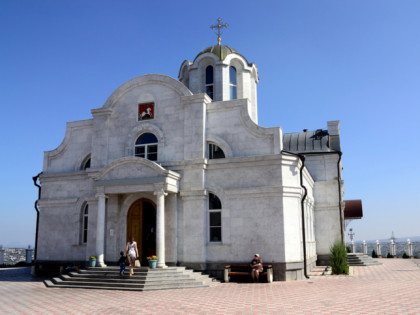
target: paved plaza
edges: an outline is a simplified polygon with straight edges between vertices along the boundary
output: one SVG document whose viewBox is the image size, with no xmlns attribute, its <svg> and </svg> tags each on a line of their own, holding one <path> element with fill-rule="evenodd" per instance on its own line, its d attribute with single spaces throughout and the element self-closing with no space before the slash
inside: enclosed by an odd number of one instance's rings
<svg viewBox="0 0 420 315">
<path fill-rule="evenodd" d="M 361 267 L 351 267 L 351 276 L 322 276 L 320 267 L 310 273 L 310 279 L 300 281 L 265 283 L 221 283 L 208 288 L 135 292 L 77 289 L 64 289 L 46 288 L 41 279 L 31 279 L 29 268 L 18 268 L 0 269 L 0 314 L 420 314 L 420 259 L 378 259 L 384 265 Z"/>
</svg>

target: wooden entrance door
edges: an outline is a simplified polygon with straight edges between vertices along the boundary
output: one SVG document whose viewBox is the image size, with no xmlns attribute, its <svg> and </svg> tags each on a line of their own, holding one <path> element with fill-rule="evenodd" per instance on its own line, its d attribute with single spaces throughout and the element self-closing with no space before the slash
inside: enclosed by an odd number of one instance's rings
<svg viewBox="0 0 420 315">
<path fill-rule="evenodd" d="M 133 236 L 138 245 L 139 254 L 142 265 L 147 264 L 147 256 L 156 255 L 156 208 L 153 202 L 147 199 L 142 198 L 134 202 L 129 209 L 127 216 L 127 243 L 129 240 L 130 236 Z"/>
</svg>

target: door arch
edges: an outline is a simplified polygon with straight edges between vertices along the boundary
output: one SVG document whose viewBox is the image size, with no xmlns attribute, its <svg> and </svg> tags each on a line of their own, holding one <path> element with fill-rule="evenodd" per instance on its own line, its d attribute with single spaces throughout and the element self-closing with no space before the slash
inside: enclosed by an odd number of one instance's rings
<svg viewBox="0 0 420 315">
<path fill-rule="evenodd" d="M 126 237 L 128 243 L 130 236 L 133 236 L 138 245 L 140 260 L 142 264 L 147 264 L 147 256 L 156 255 L 156 206 L 150 199 L 142 198 L 137 200 L 131 205 L 127 214 L 127 233 Z"/>
</svg>

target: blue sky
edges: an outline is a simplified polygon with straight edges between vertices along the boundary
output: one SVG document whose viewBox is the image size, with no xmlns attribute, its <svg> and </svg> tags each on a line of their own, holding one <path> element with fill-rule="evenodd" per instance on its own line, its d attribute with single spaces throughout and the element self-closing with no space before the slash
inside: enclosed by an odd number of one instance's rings
<svg viewBox="0 0 420 315">
<path fill-rule="evenodd" d="M 144 74 L 159 73 L 177 78 L 180 65 L 186 59 L 192 60 L 204 48 L 217 43 L 216 37 L 209 27 L 219 16 L 230 25 L 222 37 L 222 43 L 234 48 L 258 66 L 260 79 L 258 90 L 259 124 L 266 127 L 281 126 L 286 133 L 325 128 L 328 120 L 341 120 L 345 199 L 363 199 L 364 219 L 351 222 L 356 240 L 388 238 L 393 230 L 396 237 L 420 235 L 419 167 L 420 143 L 418 136 L 420 93 L 420 2 L 374 0 L 330 1 L 133 1 L 66 0 L 58 1 L 1 0 L 0 5 L 0 57 L 1 133 L 0 228 L 0 244 L 7 246 L 26 246 L 34 243 L 36 213 L 33 206 L 38 194 L 31 177 L 42 171 L 43 151 L 55 149 L 63 140 L 66 122 L 91 118 L 90 109 L 101 107 L 109 95 L 119 86 L 130 79 Z"/>
</svg>

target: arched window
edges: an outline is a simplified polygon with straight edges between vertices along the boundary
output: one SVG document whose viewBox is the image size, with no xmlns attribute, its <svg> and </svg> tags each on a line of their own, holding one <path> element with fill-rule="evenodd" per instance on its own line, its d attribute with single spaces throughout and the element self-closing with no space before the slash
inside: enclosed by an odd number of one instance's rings
<svg viewBox="0 0 420 315">
<path fill-rule="evenodd" d="M 88 213 L 89 209 L 87 203 L 83 210 L 83 214 L 82 225 L 83 229 L 82 230 L 82 243 L 87 243 L 88 231 Z"/>
<path fill-rule="evenodd" d="M 207 95 L 212 99 L 213 99 L 214 91 L 214 75 L 213 66 L 208 66 L 206 69 L 206 75 L 205 86 Z"/>
<path fill-rule="evenodd" d="M 208 148 L 209 155 L 209 159 L 218 159 L 225 158 L 225 155 L 222 149 L 215 144 L 211 143 L 209 143 Z"/>
<path fill-rule="evenodd" d="M 220 199 L 215 195 L 211 193 L 209 193 L 209 241 L 212 242 L 221 242 L 222 240 L 222 222 L 221 218 L 222 205 Z"/>
<path fill-rule="evenodd" d="M 135 146 L 135 156 L 136 156 L 148 159 L 153 161 L 157 161 L 158 144 L 158 140 L 154 134 L 150 133 L 143 133 L 137 140 Z"/>
<path fill-rule="evenodd" d="M 80 166 L 80 170 L 85 170 L 91 167 L 91 154 L 88 154 L 83 160 Z"/>
<path fill-rule="evenodd" d="M 236 68 L 232 66 L 230 66 L 229 70 L 229 74 L 230 92 L 230 100 L 237 99 L 237 75 Z"/>
<path fill-rule="evenodd" d="M 88 158 L 86 162 L 85 162 L 83 166 L 83 170 L 87 170 L 86 169 L 91 167 L 91 158 Z"/>
</svg>

